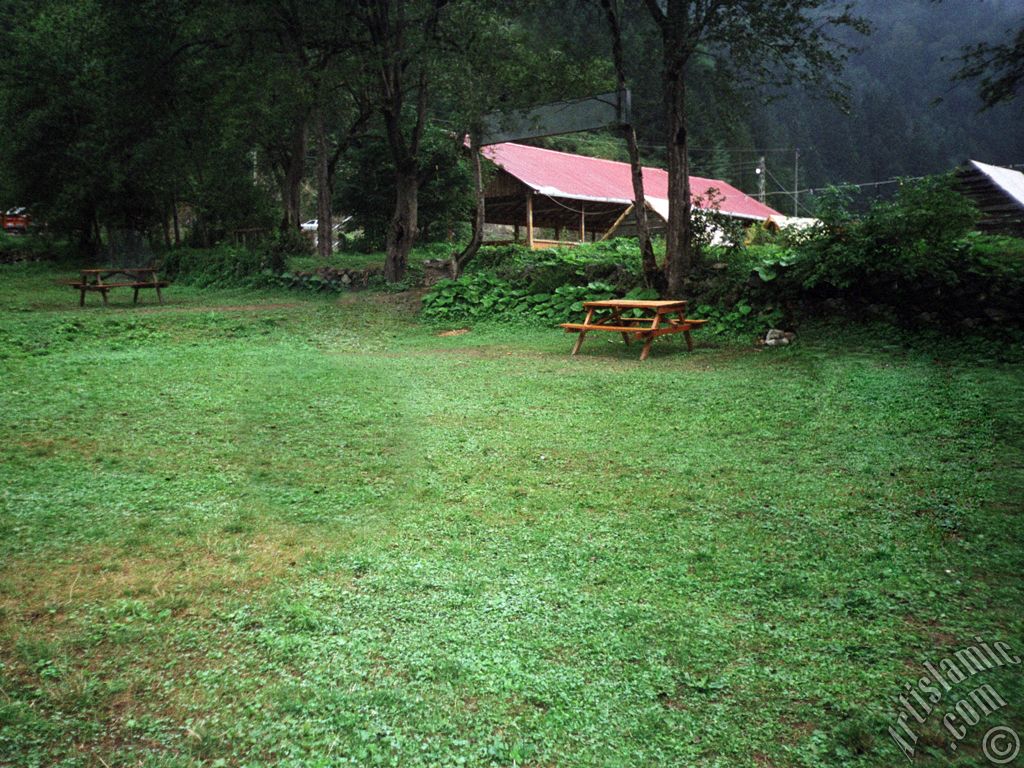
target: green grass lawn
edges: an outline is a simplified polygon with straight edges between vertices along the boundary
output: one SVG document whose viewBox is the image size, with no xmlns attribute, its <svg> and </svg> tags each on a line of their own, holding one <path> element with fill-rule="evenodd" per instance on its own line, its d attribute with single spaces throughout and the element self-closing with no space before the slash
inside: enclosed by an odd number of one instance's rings
<svg viewBox="0 0 1024 768">
<path fill-rule="evenodd" d="M 107 309 L 92 295 L 85 310 L 50 266 L 0 266 L 0 766 L 808 766 L 909 764 L 886 732 L 900 708 L 894 697 L 933 663 L 980 639 L 1022 652 L 1024 377 L 1018 349 L 965 342 L 948 347 L 923 339 L 900 344 L 877 330 L 807 328 L 793 347 L 760 352 L 749 345 L 659 342 L 644 365 L 617 340 L 594 338 L 570 359 L 571 338 L 557 330 L 480 327 L 454 337 L 419 322 L 412 296 L 373 294 L 334 297 L 170 287 L 165 307 L 131 306 L 130 291 L 113 292 Z M 1006 664 L 959 684 L 918 731 L 919 765 L 988 765 L 978 746 L 989 727 L 1005 723 L 1024 733 L 1022 667 Z M 1008 703 L 969 729 L 954 752 L 940 715 L 983 681 Z"/>
</svg>

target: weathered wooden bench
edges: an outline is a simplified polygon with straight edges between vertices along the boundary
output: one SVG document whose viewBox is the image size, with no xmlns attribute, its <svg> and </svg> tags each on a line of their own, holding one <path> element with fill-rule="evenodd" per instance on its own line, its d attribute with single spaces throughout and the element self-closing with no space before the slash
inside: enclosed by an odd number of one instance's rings
<svg viewBox="0 0 1024 768">
<path fill-rule="evenodd" d="M 129 287 L 133 289 L 133 304 L 137 304 L 140 289 L 155 289 L 159 304 L 162 304 L 161 289 L 168 286 L 169 282 L 159 278 L 158 271 L 154 268 L 102 268 L 80 270 L 81 275 L 80 280 L 68 283 L 75 289 L 80 291 L 80 306 L 84 306 L 86 292 L 100 292 L 105 306 L 108 302 L 108 293 L 111 289 Z M 110 282 L 110 278 L 122 277 L 121 280 Z"/>
<path fill-rule="evenodd" d="M 628 346 L 631 337 L 644 341 L 640 361 L 646 360 L 654 339 L 665 335 L 683 333 L 690 352 L 693 348 L 690 332 L 704 324 L 706 320 L 686 318 L 686 301 L 662 300 L 658 301 L 624 300 L 589 301 L 584 303 L 587 314 L 583 323 L 563 323 L 559 325 L 569 332 L 575 332 L 579 334 L 571 354 L 577 354 L 587 333 L 591 331 L 619 332 Z M 595 319 L 594 315 L 597 310 L 611 310 L 609 315 Z M 625 311 L 640 311 L 642 316 L 622 316 Z"/>
</svg>

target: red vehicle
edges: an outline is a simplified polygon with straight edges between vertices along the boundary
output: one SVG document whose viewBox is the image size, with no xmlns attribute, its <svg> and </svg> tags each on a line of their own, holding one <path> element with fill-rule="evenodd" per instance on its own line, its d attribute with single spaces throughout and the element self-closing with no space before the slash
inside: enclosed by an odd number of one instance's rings
<svg viewBox="0 0 1024 768">
<path fill-rule="evenodd" d="M 31 217 L 28 212 L 27 208 L 19 206 L 10 209 L 2 215 L 2 226 L 5 233 L 12 234 L 26 234 L 31 223 Z"/>
</svg>

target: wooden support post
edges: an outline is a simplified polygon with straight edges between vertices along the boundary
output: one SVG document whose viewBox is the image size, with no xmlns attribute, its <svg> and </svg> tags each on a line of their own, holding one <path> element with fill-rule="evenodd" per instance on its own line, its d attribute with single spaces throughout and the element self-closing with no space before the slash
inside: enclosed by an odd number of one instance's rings
<svg viewBox="0 0 1024 768">
<path fill-rule="evenodd" d="M 520 228 L 518 224 L 514 224 L 514 240 L 517 244 L 520 238 Z"/>
<path fill-rule="evenodd" d="M 560 224 L 555 227 L 555 240 L 560 241 L 561 241 L 562 232 L 562 228 Z"/>
<path fill-rule="evenodd" d="M 585 206 L 585 203 L 581 203 L 579 232 L 580 236 L 579 240 L 581 244 L 586 242 Z"/>
<path fill-rule="evenodd" d="M 619 216 L 608 230 L 602 235 L 601 240 L 606 240 L 612 236 L 619 228 L 625 220 L 634 210 L 634 204 L 629 204 Z"/>
<path fill-rule="evenodd" d="M 526 203 L 526 229 L 527 247 L 532 250 L 534 245 L 533 207 L 533 192 L 529 191 L 527 194 Z"/>
</svg>

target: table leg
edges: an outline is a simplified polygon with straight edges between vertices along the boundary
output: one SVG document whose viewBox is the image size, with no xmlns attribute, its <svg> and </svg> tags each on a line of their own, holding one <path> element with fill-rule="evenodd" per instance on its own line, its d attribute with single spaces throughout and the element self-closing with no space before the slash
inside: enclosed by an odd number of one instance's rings
<svg viewBox="0 0 1024 768">
<path fill-rule="evenodd" d="M 104 306 L 108 305 L 108 290 L 104 288 L 100 291 L 102 298 Z"/>
<path fill-rule="evenodd" d="M 648 357 L 652 343 L 654 339 L 653 335 L 648 335 L 642 349 L 640 357 L 640 361 L 645 361 Z"/>
<path fill-rule="evenodd" d="M 586 332 L 585 330 L 581 330 L 578 335 L 577 339 L 571 353 L 574 357 L 578 352 L 583 342 Z M 588 311 L 583 325 L 589 325 L 595 309 L 591 308 Z"/>
<path fill-rule="evenodd" d="M 159 285 L 155 288 L 158 299 L 158 303 L 162 306 L 162 299 L 161 290 L 159 286 Z"/>
<path fill-rule="evenodd" d="M 138 303 L 137 302 L 137 301 L 139 293 L 139 289 L 140 288 L 136 287 L 133 290 L 133 305 Z"/>
<path fill-rule="evenodd" d="M 690 331 L 684 331 L 684 338 L 687 344 L 688 352 L 693 352 L 693 345 Z"/>
<path fill-rule="evenodd" d="M 614 325 L 620 322 L 622 310 L 620 309 L 615 309 L 611 319 L 608 324 Z M 621 334 L 625 344 L 628 346 L 630 342 L 629 335 L 626 331 Z"/>
<path fill-rule="evenodd" d="M 653 331 L 656 331 L 659 326 L 662 315 L 657 312 L 655 316 L 652 320 L 650 331 L 652 332 L 647 335 L 640 357 L 640 361 L 645 361 L 648 357 L 651 346 L 655 337 Z"/>
</svg>

